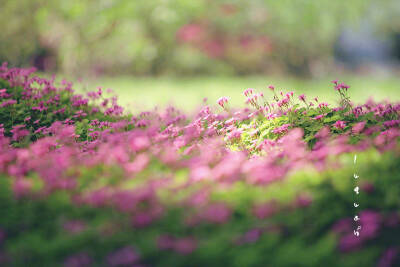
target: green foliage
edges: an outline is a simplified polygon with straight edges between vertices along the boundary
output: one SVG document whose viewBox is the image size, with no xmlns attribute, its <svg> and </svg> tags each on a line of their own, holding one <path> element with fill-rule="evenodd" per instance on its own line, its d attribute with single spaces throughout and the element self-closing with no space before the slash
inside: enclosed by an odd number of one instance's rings
<svg viewBox="0 0 400 267">
<path fill-rule="evenodd" d="M 236 126 L 243 130 L 239 144 L 233 141 L 232 146 L 237 147 L 242 143 L 247 148 L 254 147 L 254 140 L 256 144 L 260 144 L 265 140 L 275 140 L 284 135 L 287 131 L 280 133 L 274 132 L 281 127 L 288 124 L 291 125 L 286 129 L 300 128 L 304 131 L 303 140 L 312 148 L 316 141 L 316 134 L 324 127 L 328 127 L 333 135 L 335 137 L 346 133 L 350 133 L 350 142 L 355 143 L 366 136 L 358 133 L 352 133 L 352 127 L 361 122 L 366 122 L 365 127 L 368 128 L 374 126 L 383 127 L 382 123 L 386 120 L 391 120 L 393 115 L 388 114 L 382 118 L 375 117 L 372 111 L 365 114 L 359 115 L 352 112 L 352 108 L 340 109 L 339 110 L 326 107 L 320 108 L 302 108 L 298 108 L 294 111 L 290 111 L 285 115 L 276 118 L 271 120 L 262 115 L 251 120 L 245 121 Z M 342 121 L 346 122 L 346 126 L 342 129 L 338 128 L 334 125 L 337 121 Z M 316 117 L 320 115 L 324 115 L 320 120 Z M 379 132 L 373 134 L 377 135 Z"/>
</svg>

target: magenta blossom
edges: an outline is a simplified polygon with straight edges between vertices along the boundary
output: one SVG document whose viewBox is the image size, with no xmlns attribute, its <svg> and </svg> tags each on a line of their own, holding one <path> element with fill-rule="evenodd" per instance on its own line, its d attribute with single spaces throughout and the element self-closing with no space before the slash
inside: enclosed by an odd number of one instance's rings
<svg viewBox="0 0 400 267">
<path fill-rule="evenodd" d="M 306 96 L 303 94 L 302 93 L 299 97 L 299 101 L 300 100 L 304 102 L 306 101 Z"/>
<path fill-rule="evenodd" d="M 359 122 L 352 127 L 352 132 L 356 134 L 358 134 L 362 132 L 363 131 L 366 124 L 366 122 L 364 121 L 360 122 Z"/>
<path fill-rule="evenodd" d="M 137 253 L 135 249 L 129 246 L 127 246 L 109 254 L 106 258 L 106 260 L 108 264 L 108 266 L 112 267 L 115 266 L 130 266 L 133 264 L 138 262 L 140 258 L 139 254 Z"/>
<path fill-rule="evenodd" d="M 260 204 L 254 205 L 252 213 L 259 219 L 264 219 L 269 217 L 278 212 L 278 207 L 276 201 L 271 201 L 271 202 Z"/>
<path fill-rule="evenodd" d="M 391 247 L 384 251 L 384 252 L 379 261 L 378 266 L 379 267 L 389 267 L 394 266 L 394 262 L 395 260 L 398 256 L 399 252 L 399 248 L 397 247 Z"/>
<path fill-rule="evenodd" d="M 13 99 L 8 99 L 10 100 L 7 100 L 1 103 L 0 106 L 1 107 L 6 107 L 17 103 L 17 101 Z"/>
<path fill-rule="evenodd" d="M 227 103 L 228 103 L 228 98 L 226 97 L 222 97 L 218 99 L 217 103 L 223 108 L 225 108 Z"/>
<path fill-rule="evenodd" d="M 337 128 L 337 129 L 341 129 L 342 130 L 346 127 L 346 123 L 343 121 L 339 120 L 335 122 L 333 126 Z"/>
<path fill-rule="evenodd" d="M 190 237 L 184 237 L 186 238 L 177 239 L 174 243 L 173 248 L 177 253 L 184 254 L 184 255 L 193 253 L 196 249 L 197 247 L 197 243 L 195 239 Z"/>
<path fill-rule="evenodd" d="M 174 248 L 175 240 L 176 240 L 173 236 L 167 235 L 162 235 L 158 237 L 157 241 L 157 245 L 160 250 L 169 250 Z"/>
<path fill-rule="evenodd" d="M 246 96 L 247 97 L 248 97 L 254 93 L 253 88 L 249 88 L 247 89 L 242 93 Z"/>
<path fill-rule="evenodd" d="M 207 221 L 212 223 L 216 223 L 220 224 L 224 223 L 228 221 L 231 215 L 231 211 L 230 210 L 225 204 L 221 203 L 215 203 L 206 208 L 201 215 L 202 219 L 203 218 Z"/>
<path fill-rule="evenodd" d="M 281 134 L 286 133 L 291 125 L 292 124 L 285 124 L 281 126 L 274 129 L 273 128 L 273 133 L 277 134 Z"/>
<path fill-rule="evenodd" d="M 64 267 L 84 267 L 89 266 L 92 264 L 92 260 L 90 256 L 86 253 L 85 252 L 81 252 L 81 253 L 76 254 L 69 257 L 64 261 Z"/>
</svg>

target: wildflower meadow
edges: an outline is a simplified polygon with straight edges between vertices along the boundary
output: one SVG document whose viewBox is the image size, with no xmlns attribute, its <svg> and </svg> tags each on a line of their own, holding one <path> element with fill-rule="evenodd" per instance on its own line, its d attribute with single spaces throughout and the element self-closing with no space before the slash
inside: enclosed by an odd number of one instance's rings
<svg viewBox="0 0 400 267">
<path fill-rule="evenodd" d="M 10 67 L 4 62 L 0 68 L 0 266 L 61 266 L 72 267 L 95 266 L 330 266 L 400 266 L 400 234 L 400 103 L 387 101 L 376 102 L 371 98 L 362 104 L 350 98 L 351 85 L 335 79 L 329 86 L 337 95 L 337 106 L 317 96 L 283 92 L 277 84 L 245 89 L 242 98 L 248 103 L 244 109 L 230 104 L 229 96 L 223 96 L 215 103 L 204 102 L 198 112 L 183 112 L 173 107 L 132 113 L 124 110 L 113 93 L 101 87 L 86 94 L 75 93 L 73 82 L 43 77 L 33 69 Z"/>
</svg>

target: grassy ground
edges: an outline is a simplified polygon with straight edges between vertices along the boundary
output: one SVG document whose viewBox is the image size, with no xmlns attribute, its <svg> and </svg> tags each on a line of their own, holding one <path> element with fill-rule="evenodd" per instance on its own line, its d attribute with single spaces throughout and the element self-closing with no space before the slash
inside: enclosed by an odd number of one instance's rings
<svg viewBox="0 0 400 267">
<path fill-rule="evenodd" d="M 119 77 L 109 78 L 106 77 L 102 78 L 87 80 L 76 84 L 77 91 L 94 90 L 98 85 L 107 88 L 112 88 L 119 98 L 121 104 L 133 111 L 141 111 L 150 109 L 156 106 L 164 107 L 171 104 L 186 111 L 190 111 L 195 109 L 202 104 L 203 97 L 207 97 L 210 104 L 215 104 L 217 99 L 222 96 L 228 96 L 232 106 L 243 106 L 245 98 L 242 93 L 245 88 L 255 88 L 264 92 L 268 92 L 267 86 L 273 84 L 278 90 L 293 91 L 298 94 L 306 94 L 309 98 L 318 96 L 320 100 L 335 103 L 336 99 L 336 94 L 332 88 L 330 81 L 334 77 L 315 80 L 303 80 L 292 78 L 262 77 L 257 76 L 253 77 L 211 77 L 177 78 L 168 77 L 154 78 Z M 400 78 L 393 77 L 389 78 L 359 77 L 345 77 L 340 79 L 351 86 L 350 91 L 351 100 L 360 103 L 372 95 L 374 99 L 383 100 L 381 99 L 400 100 Z"/>
</svg>

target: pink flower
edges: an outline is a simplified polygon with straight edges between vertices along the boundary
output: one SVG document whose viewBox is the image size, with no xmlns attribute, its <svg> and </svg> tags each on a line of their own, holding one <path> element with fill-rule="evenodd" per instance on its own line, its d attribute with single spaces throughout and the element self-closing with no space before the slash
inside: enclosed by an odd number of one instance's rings
<svg viewBox="0 0 400 267">
<path fill-rule="evenodd" d="M 78 118 L 87 116 L 87 112 L 86 114 L 83 110 L 80 110 L 74 113 L 76 114 L 72 117 L 77 118 Z"/>
<path fill-rule="evenodd" d="M 337 128 L 337 129 L 341 129 L 342 130 L 346 127 L 346 123 L 344 121 L 338 120 L 340 121 L 336 121 L 333 126 Z"/>
<path fill-rule="evenodd" d="M 249 88 L 247 89 L 242 93 L 246 96 L 247 97 L 248 97 L 254 93 L 253 88 Z"/>
<path fill-rule="evenodd" d="M 320 120 L 325 117 L 325 114 L 322 114 L 318 115 L 315 117 L 313 118 L 316 120 Z"/>
<path fill-rule="evenodd" d="M 340 238 L 339 243 L 339 247 L 340 251 L 344 252 L 348 252 L 356 250 L 360 248 L 363 242 L 361 238 L 355 236 L 353 232 L 350 232 Z M 359 235 L 362 236 L 362 233 Z"/>
<path fill-rule="evenodd" d="M 76 107 L 85 106 L 87 105 L 89 100 L 85 98 L 81 95 L 74 95 L 71 97 L 72 105 L 72 106 Z"/>
<path fill-rule="evenodd" d="M 148 226 L 149 225 L 153 222 L 154 218 L 148 212 L 142 211 L 144 212 L 140 212 L 134 215 L 132 219 L 132 222 L 134 226 L 139 228 Z"/>
<path fill-rule="evenodd" d="M 140 119 L 142 120 L 138 120 L 135 125 L 137 127 L 147 127 L 150 123 L 150 121 L 145 119 Z"/>
<path fill-rule="evenodd" d="M 372 193 L 375 189 L 374 185 L 372 183 L 365 181 L 363 181 L 360 185 L 361 190 L 367 193 L 368 194 Z"/>
<path fill-rule="evenodd" d="M 304 94 L 303 94 L 299 96 L 299 100 L 303 101 L 304 103 L 306 100 L 306 98 Z"/>
<path fill-rule="evenodd" d="M 0 89 L 0 98 L 7 98 L 12 96 L 5 91 L 8 89 Z"/>
<path fill-rule="evenodd" d="M 334 89 L 338 91 L 342 91 L 340 90 L 345 89 L 347 92 L 348 87 L 349 88 L 351 87 L 344 83 L 339 83 L 337 82 L 339 81 L 335 80 L 331 82 L 335 84 Z"/>
<path fill-rule="evenodd" d="M 160 250 L 169 250 L 174 248 L 175 240 L 175 238 L 169 235 L 162 235 L 158 237 L 157 241 L 157 245 Z"/>
<path fill-rule="evenodd" d="M 214 203 L 216 204 L 212 204 L 204 210 L 200 217 L 204 218 L 207 221 L 213 223 L 221 224 L 226 222 L 229 220 L 231 213 L 230 209 L 224 204 L 222 203 Z"/>
<path fill-rule="evenodd" d="M 150 145 L 151 145 L 150 140 L 147 136 L 136 136 L 138 137 L 134 137 L 130 143 L 131 147 L 132 150 L 136 152 L 139 151 L 147 149 Z"/>
<path fill-rule="evenodd" d="M 284 106 L 289 103 L 289 100 L 291 99 L 287 98 L 283 98 L 279 101 L 278 101 L 277 105 L 280 107 Z"/>
<path fill-rule="evenodd" d="M 32 107 L 32 110 L 36 110 L 41 111 L 39 112 L 45 111 L 49 108 L 45 106 L 43 101 L 40 101 L 38 106 L 36 106 Z"/>
<path fill-rule="evenodd" d="M 25 125 L 16 125 L 9 131 L 13 134 L 12 139 L 12 140 L 16 141 L 21 139 L 30 134 L 29 130 L 25 129 L 24 130 Z"/>
<path fill-rule="evenodd" d="M 356 124 L 352 127 L 352 132 L 356 134 L 358 134 L 362 132 L 366 124 L 366 123 L 367 122 L 363 121 L 361 122 L 360 122 Z"/>
<path fill-rule="evenodd" d="M 224 53 L 225 49 L 225 43 L 219 40 L 215 39 L 214 40 L 210 40 L 206 41 L 200 45 L 201 49 L 205 51 L 209 57 L 213 58 L 217 58 L 221 57 Z"/>
<path fill-rule="evenodd" d="M 388 128 L 393 127 L 399 126 L 400 124 L 400 120 L 389 120 L 391 121 L 387 121 L 383 122 L 383 125 Z"/>
<path fill-rule="evenodd" d="M 352 219 L 350 218 L 343 219 L 337 223 L 334 227 L 334 231 L 342 235 L 339 241 L 339 249 L 343 252 L 349 252 L 361 248 L 362 244 L 368 240 L 375 238 L 378 234 L 382 221 L 381 215 L 378 212 L 367 210 L 360 212 L 359 217 L 360 219 L 359 224 L 361 225 L 360 234 L 359 236 L 355 236 L 353 232 L 353 228 Z"/>
<path fill-rule="evenodd" d="M 296 207 L 308 207 L 312 202 L 312 197 L 310 195 L 306 194 L 301 194 L 296 197 L 295 204 Z"/>
<path fill-rule="evenodd" d="M 17 101 L 13 99 L 8 99 L 10 100 L 7 100 L 1 103 L 0 106 L 1 107 L 6 107 L 17 103 Z"/>
<path fill-rule="evenodd" d="M 86 229 L 86 225 L 83 221 L 75 220 L 70 220 L 72 221 L 68 221 L 63 224 L 63 229 L 70 233 L 71 234 L 76 234 L 80 233 Z"/>
<path fill-rule="evenodd" d="M 243 131 L 240 129 L 236 129 L 234 130 L 227 135 L 228 139 L 231 140 L 236 140 L 240 139 L 241 135 Z"/>
<path fill-rule="evenodd" d="M 178 253 L 186 255 L 189 254 L 193 253 L 196 249 L 197 247 L 197 243 L 195 239 L 190 237 L 186 237 L 184 238 L 178 239 L 174 242 L 173 249 Z"/>
<path fill-rule="evenodd" d="M 289 127 L 292 125 L 290 124 L 285 124 L 281 126 L 274 129 L 273 128 L 273 133 L 278 134 L 282 134 L 287 132 Z"/>
<path fill-rule="evenodd" d="M 187 205 L 192 206 L 204 206 L 209 201 L 210 197 L 210 192 L 207 190 L 199 190 L 201 191 L 192 194 L 187 200 Z"/>
<path fill-rule="evenodd" d="M 13 188 L 14 193 L 17 198 L 22 197 L 30 193 L 33 185 L 31 180 L 30 180 L 23 178 L 19 178 L 14 181 Z"/>
<path fill-rule="evenodd" d="M 195 24 L 194 23 L 185 25 L 182 28 L 181 27 L 177 33 L 177 37 L 180 41 L 185 42 L 196 43 L 202 40 L 203 40 L 205 34 L 205 30 L 203 26 L 199 24 Z"/>
<path fill-rule="evenodd" d="M 339 84 L 341 85 L 341 88 L 348 90 L 346 89 L 350 88 L 350 86 L 344 83 Z"/>
<path fill-rule="evenodd" d="M 378 212 L 370 210 L 366 210 L 361 212 L 360 213 L 360 220 L 362 227 L 362 228 L 361 232 L 360 232 L 364 239 L 370 239 L 376 237 L 380 228 L 381 222 L 382 222 L 382 218 L 380 214 Z"/>
<path fill-rule="evenodd" d="M 212 177 L 212 174 L 210 168 L 207 166 L 199 166 L 197 167 L 193 167 L 191 170 L 191 179 L 194 181 L 199 181 L 208 178 Z"/>
<path fill-rule="evenodd" d="M 378 266 L 379 267 L 389 267 L 394 266 L 394 262 L 399 253 L 399 248 L 397 247 L 390 247 L 385 251 L 379 261 Z"/>
<path fill-rule="evenodd" d="M 64 262 L 64 266 L 67 267 L 83 267 L 90 266 L 92 262 L 92 260 L 90 256 L 86 253 L 84 252 L 80 252 L 82 253 L 78 253 L 67 258 Z"/>
<path fill-rule="evenodd" d="M 129 173 L 137 173 L 145 169 L 148 165 L 150 161 L 149 157 L 147 154 L 141 153 L 136 156 L 133 162 L 129 162 L 124 165 L 125 170 Z"/>
<path fill-rule="evenodd" d="M 139 254 L 137 253 L 135 249 L 129 246 L 127 246 L 109 254 L 106 258 L 106 263 L 107 261 L 108 266 L 112 267 L 115 266 L 130 266 L 133 264 L 138 262 L 140 258 Z"/>
<path fill-rule="evenodd" d="M 322 109 L 322 108 L 330 106 L 328 105 L 330 104 L 323 102 L 319 104 L 318 107 Z"/>
<path fill-rule="evenodd" d="M 277 204 L 276 201 L 271 201 L 271 202 L 260 204 L 254 205 L 252 213 L 259 219 L 264 219 L 269 217 L 276 213 L 278 210 Z"/>
<path fill-rule="evenodd" d="M 218 99 L 217 103 L 223 108 L 225 108 L 226 103 L 228 103 L 228 98 L 226 97 L 222 97 Z"/>
<path fill-rule="evenodd" d="M 250 230 L 243 235 L 237 240 L 238 244 L 254 243 L 261 237 L 262 233 L 263 233 L 261 229 L 259 229 L 255 228 Z"/>
</svg>

